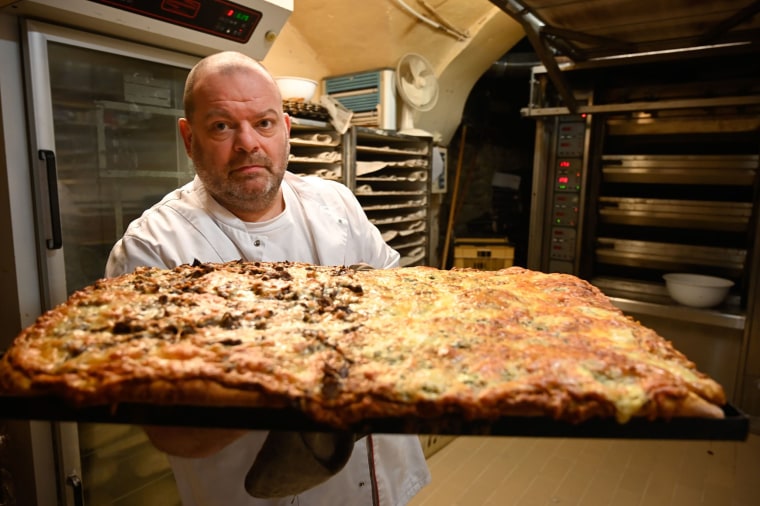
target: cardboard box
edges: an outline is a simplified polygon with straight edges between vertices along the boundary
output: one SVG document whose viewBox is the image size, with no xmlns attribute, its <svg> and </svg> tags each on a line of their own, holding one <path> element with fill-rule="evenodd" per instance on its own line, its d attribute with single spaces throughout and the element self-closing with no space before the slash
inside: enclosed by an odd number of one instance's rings
<svg viewBox="0 0 760 506">
<path fill-rule="evenodd" d="M 469 268 L 473 268 L 481 270 L 497 270 L 512 266 L 514 259 L 514 247 L 508 245 L 506 239 L 479 238 L 463 238 L 455 240 L 454 263 L 454 267 Z"/>
</svg>

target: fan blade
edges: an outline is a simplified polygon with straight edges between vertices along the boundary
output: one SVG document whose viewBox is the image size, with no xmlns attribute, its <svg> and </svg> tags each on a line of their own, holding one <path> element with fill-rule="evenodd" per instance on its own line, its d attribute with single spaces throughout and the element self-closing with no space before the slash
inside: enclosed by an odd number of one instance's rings
<svg viewBox="0 0 760 506">
<path fill-rule="evenodd" d="M 429 93 L 425 87 L 418 87 L 413 84 L 406 81 L 402 82 L 403 91 L 404 95 L 408 98 L 412 105 L 416 107 L 424 105 L 429 99 Z"/>
<path fill-rule="evenodd" d="M 426 73 L 427 66 L 421 59 L 413 58 L 409 60 L 409 65 L 412 73 L 416 78 L 421 76 Z"/>
</svg>

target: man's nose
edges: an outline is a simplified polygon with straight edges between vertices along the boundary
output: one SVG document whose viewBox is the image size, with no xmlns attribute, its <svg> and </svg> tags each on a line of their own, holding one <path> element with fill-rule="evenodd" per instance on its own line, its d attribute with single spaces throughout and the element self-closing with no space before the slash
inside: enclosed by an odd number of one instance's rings
<svg viewBox="0 0 760 506">
<path fill-rule="evenodd" d="M 248 123 L 241 123 L 236 136 L 236 149 L 238 149 L 247 152 L 253 152 L 258 150 L 260 146 L 260 137 L 254 126 Z"/>
</svg>

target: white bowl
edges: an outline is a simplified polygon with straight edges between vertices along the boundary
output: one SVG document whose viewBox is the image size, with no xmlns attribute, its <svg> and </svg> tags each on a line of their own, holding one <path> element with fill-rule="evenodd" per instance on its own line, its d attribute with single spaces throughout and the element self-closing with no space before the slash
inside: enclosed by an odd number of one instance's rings
<svg viewBox="0 0 760 506">
<path fill-rule="evenodd" d="M 678 303 L 688 306 L 702 308 L 706 308 L 715 306 L 723 302 L 727 296 L 730 289 L 734 284 L 732 280 L 712 276 L 684 273 L 671 273 L 663 275 L 669 295 Z"/>
<path fill-rule="evenodd" d="M 305 78 L 297 77 L 283 76 L 281 77 L 276 77 L 275 80 L 280 90 L 283 100 L 290 101 L 297 100 L 301 100 L 308 102 L 312 99 L 316 91 L 317 85 L 317 81 Z"/>
</svg>

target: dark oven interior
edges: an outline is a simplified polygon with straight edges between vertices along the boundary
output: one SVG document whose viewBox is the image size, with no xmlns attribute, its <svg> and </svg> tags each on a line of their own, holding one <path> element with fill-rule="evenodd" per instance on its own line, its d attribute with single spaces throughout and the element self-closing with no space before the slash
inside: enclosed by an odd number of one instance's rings
<svg viewBox="0 0 760 506">
<path fill-rule="evenodd" d="M 687 272 L 725 277 L 735 282 L 728 304 L 746 307 L 758 201 L 758 168 L 760 161 L 760 106 L 742 99 L 760 93 L 758 71 L 742 56 L 715 61 L 699 59 L 692 61 L 652 63 L 593 74 L 593 103 L 599 105 L 641 103 L 653 104 L 650 109 L 613 111 L 609 113 L 593 115 L 590 132 L 585 230 L 579 272 L 609 293 L 637 299 L 667 298 L 661 275 L 670 272 Z"/>
</svg>

